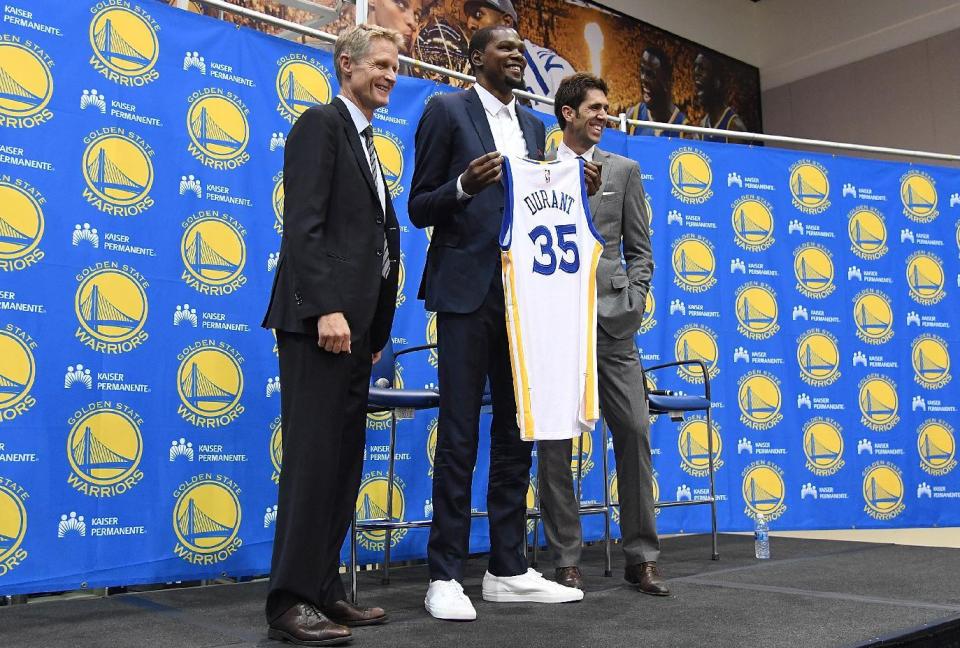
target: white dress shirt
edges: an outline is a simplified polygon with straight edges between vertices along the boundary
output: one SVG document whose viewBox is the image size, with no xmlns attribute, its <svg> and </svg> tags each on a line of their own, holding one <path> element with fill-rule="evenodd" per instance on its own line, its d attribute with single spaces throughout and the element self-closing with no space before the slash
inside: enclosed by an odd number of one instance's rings
<svg viewBox="0 0 960 648">
<path fill-rule="evenodd" d="M 565 160 L 574 159 L 581 156 L 585 161 L 593 161 L 594 152 L 596 148 L 596 144 L 592 146 L 580 156 L 578 154 L 567 146 L 563 140 L 558 147 L 556 156 L 558 160 Z"/>
<path fill-rule="evenodd" d="M 504 104 L 495 96 L 479 84 L 475 84 L 473 88 L 478 94 L 485 111 L 488 123 L 493 137 L 496 150 L 503 155 L 509 155 L 517 157 L 527 157 L 527 148 L 523 133 L 516 112 L 516 98 L 512 97 L 508 104 Z M 462 200 L 473 196 L 463 191 L 461 182 L 462 178 L 462 173 L 457 182 L 458 198 Z"/>
<path fill-rule="evenodd" d="M 362 134 L 363 130 L 372 124 L 356 105 L 349 99 L 341 94 L 336 95 L 346 106 L 351 116 L 357 131 L 357 135 L 360 141 L 361 145 L 369 160 L 369 152 L 367 149 L 365 139 Z M 385 191 L 386 183 L 382 173 L 382 169 L 378 168 L 376 172 L 379 177 L 376 183 L 378 188 L 378 196 L 382 209 L 386 214 L 386 202 Z"/>
</svg>

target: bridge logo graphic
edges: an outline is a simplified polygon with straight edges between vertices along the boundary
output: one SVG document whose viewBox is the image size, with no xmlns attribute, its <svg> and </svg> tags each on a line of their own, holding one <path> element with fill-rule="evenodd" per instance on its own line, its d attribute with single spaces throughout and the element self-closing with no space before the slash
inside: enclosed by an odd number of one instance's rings
<svg viewBox="0 0 960 648">
<path fill-rule="evenodd" d="M 356 516 L 358 521 L 387 520 L 396 522 L 404 519 L 405 509 L 404 483 L 399 477 L 395 477 L 392 492 L 392 506 L 387 506 L 388 488 L 388 478 L 377 470 L 366 474 L 361 483 L 356 504 Z M 387 532 L 383 530 L 364 530 L 359 537 L 359 544 L 367 550 L 380 551 L 385 548 Z M 409 529 L 395 529 L 390 535 L 390 547 L 395 547 L 406 535 Z"/>
<path fill-rule="evenodd" d="M 128 351 L 142 343 L 147 337 L 143 329 L 148 315 L 148 302 L 143 283 L 128 271 L 115 268 L 105 268 L 88 273 L 82 280 L 75 294 L 75 312 L 81 328 L 91 339 L 89 347 L 109 353 L 118 353 Z M 107 343 L 101 345 L 95 342 Z"/>
<path fill-rule="evenodd" d="M 713 422 L 712 439 L 708 440 L 707 424 L 704 417 L 693 416 L 686 419 L 678 434 L 678 448 L 681 459 L 681 468 L 687 473 L 693 476 L 703 477 L 708 475 L 709 445 L 712 441 L 712 450 L 715 471 L 723 465 L 721 458 L 722 448 L 722 440 L 719 426 Z"/>
<path fill-rule="evenodd" d="M 592 433 L 590 431 L 582 433 L 580 437 L 574 438 L 571 445 L 570 469 L 575 481 L 577 477 L 577 462 L 582 450 L 583 459 L 582 462 L 581 473 L 584 477 L 591 472 L 595 465 L 593 460 L 594 442 Z"/>
<path fill-rule="evenodd" d="M 716 260 L 713 250 L 713 244 L 705 238 L 695 235 L 685 235 L 675 241 L 672 253 L 672 265 L 674 272 L 674 283 L 681 288 L 689 292 L 699 293 L 707 290 L 716 284 L 715 270 L 716 266 Z"/>
<path fill-rule="evenodd" d="M 243 235 L 236 225 L 225 218 L 211 216 L 195 220 L 186 227 L 181 239 L 180 251 L 186 272 L 192 280 L 187 282 L 199 292 L 206 294 L 225 294 L 233 291 L 244 283 L 242 273 L 245 265 L 247 250 Z"/>
<path fill-rule="evenodd" d="M 923 305 L 933 305 L 939 303 L 946 296 L 945 287 L 945 274 L 942 260 L 932 253 L 916 252 L 908 257 L 906 265 L 906 276 L 910 297 L 916 302 Z"/>
<path fill-rule="evenodd" d="M 698 149 L 687 147 L 683 147 L 671 154 L 669 170 L 673 196 L 688 204 L 701 204 L 707 201 L 713 194 L 711 187 L 712 183 L 712 171 L 710 159 L 707 155 Z"/>
<path fill-rule="evenodd" d="M 743 470 L 742 485 L 742 493 L 746 506 L 744 512 L 748 517 L 755 518 L 760 513 L 769 521 L 777 520 L 786 510 L 785 499 L 785 487 L 782 470 L 778 465 L 764 461 L 758 461 L 750 464 Z"/>
<path fill-rule="evenodd" d="M 936 476 L 942 476 L 949 473 L 956 465 L 956 443 L 953 429 L 947 422 L 934 418 L 923 423 L 918 430 L 917 448 L 921 463 L 920 467 L 929 474 Z"/>
<path fill-rule="evenodd" d="M 824 247 L 813 243 L 809 243 L 800 246 L 794 250 L 794 272 L 797 283 L 796 288 L 802 295 L 814 299 L 822 299 L 833 293 L 836 287 L 835 282 L 835 272 L 831 252 Z"/>
<path fill-rule="evenodd" d="M 273 226 L 277 234 L 283 235 L 283 227 L 284 190 L 282 170 L 274 179 L 275 183 L 272 191 L 271 202 L 275 219 Z"/>
<path fill-rule="evenodd" d="M 731 219 L 735 241 L 738 246 L 748 251 L 758 252 L 768 249 L 774 242 L 774 228 L 773 207 L 767 200 L 754 196 L 746 196 L 736 201 L 732 206 Z"/>
<path fill-rule="evenodd" d="M 940 214 L 937 208 L 938 202 L 938 195 L 934 179 L 929 175 L 921 171 L 909 171 L 900 178 L 900 197 L 902 202 L 904 215 L 915 222 L 924 223 L 931 222 Z"/>
<path fill-rule="evenodd" d="M 766 430 L 772 428 L 783 418 L 781 412 L 782 396 L 778 379 L 771 374 L 760 371 L 753 371 L 741 377 L 738 383 L 738 404 L 741 414 L 740 420 L 744 425 L 757 430 Z"/>
<path fill-rule="evenodd" d="M 885 343 L 893 337 L 893 312 L 889 297 L 882 292 L 871 290 L 865 290 L 857 294 L 854 299 L 853 313 L 857 336 L 863 341 L 875 345 Z"/>
<path fill-rule="evenodd" d="M 231 169 L 244 163 L 249 159 L 246 149 L 249 142 L 250 131 L 246 108 L 237 98 L 221 94 L 217 89 L 209 89 L 192 99 L 187 115 L 187 130 L 193 147 L 191 151 L 201 162 L 215 169 Z"/>
<path fill-rule="evenodd" d="M 275 86 L 279 102 L 277 109 L 280 114 L 292 124 L 305 111 L 312 106 L 331 103 L 333 96 L 330 74 L 324 66 L 311 58 L 307 59 L 281 59 L 275 82 Z"/>
<path fill-rule="evenodd" d="M 68 461 L 73 474 L 67 481 L 77 490 L 87 495 L 98 497 L 110 497 L 125 493 L 143 478 L 139 468 L 143 453 L 143 442 L 138 415 L 132 411 L 102 407 L 96 407 L 74 421 L 67 439 L 66 449 Z"/>
<path fill-rule="evenodd" d="M 110 80 L 123 85 L 141 86 L 158 78 L 159 74 L 154 70 L 159 54 L 159 43 L 156 26 L 146 15 L 121 7 L 106 7 L 94 16 L 89 27 L 89 38 L 94 55 L 90 62 L 96 70 Z"/>
<path fill-rule="evenodd" d="M 127 207 L 136 205 L 147 199 L 154 180 L 154 170 L 151 159 L 152 152 L 147 150 L 141 141 L 119 134 L 104 134 L 93 139 L 86 148 L 83 155 L 82 171 L 87 189 L 95 196 L 108 205 L 100 210 L 119 215 L 134 215 L 143 210 L 123 210 L 109 209 L 109 206 Z"/>
<path fill-rule="evenodd" d="M 687 325 L 680 329 L 675 336 L 675 359 L 679 361 L 694 360 L 700 360 L 704 362 L 707 368 L 710 378 L 714 378 L 719 372 L 718 360 L 719 354 L 716 334 L 706 326 L 698 325 Z M 698 365 L 681 365 L 677 370 L 679 376 L 689 382 L 698 384 L 703 382 L 704 378 Z"/>
<path fill-rule="evenodd" d="M 860 258 L 867 260 L 875 260 L 881 258 L 888 250 L 887 239 L 888 235 L 884 217 L 879 211 L 873 208 L 861 206 L 854 209 L 848 214 L 848 232 L 851 243 L 851 251 Z"/>
<path fill-rule="evenodd" d="M 609 480 L 609 487 L 610 501 L 613 506 L 611 510 L 613 522 L 620 524 L 619 489 L 619 482 L 616 470 L 612 470 Z M 653 501 L 656 503 L 659 499 L 659 488 L 654 477 L 654 494 Z M 659 514 L 660 509 L 654 509 Z"/>
<path fill-rule="evenodd" d="M 645 192 L 644 195 L 644 200 L 647 211 L 649 234 L 652 237 L 654 234 L 654 229 L 653 225 L 654 217 L 654 211 L 650 195 Z"/>
<path fill-rule="evenodd" d="M 0 416 L 4 421 L 11 420 L 31 407 L 36 402 L 30 393 L 36 378 L 36 362 L 29 344 L 12 332 L 0 329 Z"/>
<path fill-rule="evenodd" d="M 372 412 L 367 414 L 367 429 L 377 431 L 389 430 L 392 415 L 391 411 L 386 411 L 382 412 Z M 395 370 L 392 388 L 397 389 L 404 389 L 404 382 L 402 376 L 402 368 L 399 363 L 395 363 Z"/>
<path fill-rule="evenodd" d="M 545 159 L 556 159 L 556 154 L 560 144 L 563 140 L 563 132 L 558 125 L 553 125 L 546 131 Z"/>
<path fill-rule="evenodd" d="M 436 345 L 438 340 L 436 316 L 436 313 L 432 312 L 427 312 L 427 319 L 425 336 L 427 344 Z M 438 366 L 438 355 L 436 347 L 429 350 L 428 363 L 436 369 Z"/>
<path fill-rule="evenodd" d="M 533 509 L 537 507 L 536 475 L 530 475 L 526 497 L 526 503 L 527 509 Z M 527 519 L 526 530 L 528 535 L 533 533 L 537 523 L 536 519 Z"/>
<path fill-rule="evenodd" d="M 827 331 L 819 329 L 813 329 L 803 334 L 798 340 L 796 356 L 800 370 L 800 376 L 803 381 L 813 386 L 822 387 L 833 384 L 840 376 L 840 358 L 837 338 Z"/>
<path fill-rule="evenodd" d="M 273 473 L 270 478 L 274 483 L 278 483 L 282 467 L 283 450 L 282 443 L 282 429 L 280 417 L 276 417 L 271 424 L 271 431 L 269 445 L 270 458 L 273 469 Z"/>
<path fill-rule="evenodd" d="M 398 265 L 398 282 L 395 306 L 398 308 L 404 304 L 406 300 L 406 296 L 404 292 L 406 276 L 405 255 L 402 251 L 401 253 Z"/>
<path fill-rule="evenodd" d="M 435 457 L 438 437 L 438 418 L 434 416 L 429 423 L 427 429 L 427 438 L 426 451 L 429 463 L 428 476 L 433 477 Z"/>
<path fill-rule="evenodd" d="M 819 476 L 829 476 L 837 473 L 844 466 L 843 453 L 844 446 L 841 425 L 833 419 L 819 417 L 810 420 L 803 426 L 803 445 L 807 469 Z"/>
<path fill-rule="evenodd" d="M 180 414 L 196 425 L 209 426 L 225 425 L 237 417 L 243 410 L 239 403 L 243 390 L 243 373 L 237 358 L 219 345 L 212 342 L 202 345 L 183 355 L 177 374 L 177 391 L 181 401 Z"/>
<path fill-rule="evenodd" d="M 776 334 L 779 329 L 778 318 L 778 306 L 775 293 L 768 284 L 751 282 L 743 285 L 737 291 L 735 301 L 735 307 L 739 333 L 753 340 L 765 340 Z"/>
<path fill-rule="evenodd" d="M 646 295 L 644 312 L 638 333 L 639 334 L 644 334 L 653 328 L 657 323 L 655 318 L 656 312 L 656 301 L 653 292 L 653 287 L 651 286 L 648 290 Z"/>
<path fill-rule="evenodd" d="M 16 484 L 5 480 L 0 480 L 0 577 L 16 566 L 27 556 L 27 552 L 21 548 L 27 529 L 28 515 L 23 499 L 28 496 Z"/>
<path fill-rule="evenodd" d="M 892 429 L 899 420 L 898 409 L 898 397 L 895 383 L 890 378 L 877 374 L 872 374 L 859 381 L 858 401 L 861 413 L 861 422 L 869 428 L 875 431 L 886 431 Z"/>
<path fill-rule="evenodd" d="M 388 131 L 376 130 L 374 137 L 374 144 L 381 166 L 387 190 L 394 199 L 405 190 L 401 183 L 404 170 L 403 143 L 396 135 Z"/>
<path fill-rule="evenodd" d="M 830 187 L 827 169 L 815 161 L 808 160 L 800 160 L 790 167 L 789 185 L 793 199 L 793 205 L 800 211 L 807 214 L 819 214 L 826 210 L 831 204 L 829 199 Z"/>
<path fill-rule="evenodd" d="M 2 42 L 0 46 L 0 116 L 4 117 L 3 123 L 7 126 L 29 128 L 39 125 L 49 120 L 53 115 L 48 106 L 53 93 L 54 83 L 46 55 L 39 49 L 25 46 L 17 42 Z"/>
<path fill-rule="evenodd" d="M 931 389 L 938 389 L 943 387 L 951 381 L 950 367 L 950 357 L 947 342 L 940 337 L 928 334 L 923 334 L 914 339 L 911 350 L 911 357 L 915 382 L 924 387 Z"/>
<path fill-rule="evenodd" d="M 872 464 L 865 469 L 863 475 L 863 494 L 865 502 L 864 511 L 873 518 L 880 520 L 889 520 L 894 518 L 906 508 L 903 503 L 904 495 L 904 484 L 900 468 L 892 463 L 879 461 Z"/>
<path fill-rule="evenodd" d="M 45 254 L 38 248 L 44 232 L 44 215 L 40 204 L 45 200 L 37 190 L 20 180 L 8 181 L 0 179 L 0 271 L 18 271 L 26 268 L 42 259 Z"/>
<path fill-rule="evenodd" d="M 172 524 L 175 535 L 180 545 L 189 552 L 203 556 L 226 553 L 231 545 L 235 546 L 240 526 L 242 512 L 240 502 L 235 491 L 219 480 L 207 479 L 200 479 L 193 482 L 180 493 L 174 506 Z"/>
</svg>

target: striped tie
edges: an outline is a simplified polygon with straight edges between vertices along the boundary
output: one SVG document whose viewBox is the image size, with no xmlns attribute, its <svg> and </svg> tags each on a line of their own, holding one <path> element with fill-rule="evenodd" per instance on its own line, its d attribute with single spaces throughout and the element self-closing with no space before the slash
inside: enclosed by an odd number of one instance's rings
<svg viewBox="0 0 960 648">
<path fill-rule="evenodd" d="M 381 187 L 381 177 L 382 177 L 380 164 L 374 143 L 372 126 L 368 125 L 362 132 L 367 150 L 369 167 L 373 178 L 378 200 L 380 195 Z M 386 236 L 384 231 L 384 236 L 382 256 L 382 269 L 381 273 L 383 278 L 387 277 L 389 273 L 389 251 Z"/>
</svg>

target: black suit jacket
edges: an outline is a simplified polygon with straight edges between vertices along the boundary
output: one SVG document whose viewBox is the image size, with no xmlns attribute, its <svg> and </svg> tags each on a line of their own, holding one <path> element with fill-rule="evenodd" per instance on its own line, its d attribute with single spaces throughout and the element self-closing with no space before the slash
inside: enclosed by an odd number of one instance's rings
<svg viewBox="0 0 960 648">
<path fill-rule="evenodd" d="M 472 198 L 461 203 L 457 198 L 456 180 L 472 160 L 497 149 L 478 93 L 472 88 L 463 92 L 436 96 L 428 104 L 419 122 L 416 137 L 416 158 L 409 208 L 410 221 L 418 228 L 434 227 L 418 297 L 426 301 L 426 309 L 434 312 L 470 313 L 479 308 L 490 287 L 500 254 L 498 239 L 504 205 L 505 192 L 502 183 L 488 187 Z M 527 147 L 528 158 L 543 160 L 545 146 L 545 126 L 533 113 L 516 103 L 517 115 Z"/>
<path fill-rule="evenodd" d="M 365 152 L 348 109 L 339 98 L 330 104 L 312 107 L 299 117 L 289 134 L 284 152 L 284 228 L 278 264 L 270 301 L 262 326 L 294 333 L 317 335 L 317 316 L 343 311 L 355 342 L 369 332 L 371 350 L 381 350 L 388 341 L 395 309 L 400 248 L 398 223 L 388 190 L 386 196 L 386 214 L 381 207 Z M 382 251 L 384 231 L 387 237 L 390 262 L 388 278 L 382 279 Z"/>
</svg>

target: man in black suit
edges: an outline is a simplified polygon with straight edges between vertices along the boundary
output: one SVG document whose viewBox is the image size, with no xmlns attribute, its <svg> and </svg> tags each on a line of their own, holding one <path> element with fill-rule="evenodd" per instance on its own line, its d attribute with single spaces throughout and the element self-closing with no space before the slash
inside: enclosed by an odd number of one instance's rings
<svg viewBox="0 0 960 648">
<path fill-rule="evenodd" d="M 415 170 L 409 204 L 410 221 L 419 228 L 434 227 L 419 294 L 428 310 L 437 312 L 440 404 L 433 484 L 433 522 L 427 551 L 431 580 L 424 607 L 437 619 L 474 620 L 477 613 L 462 588 L 463 564 L 468 554 L 471 520 L 471 486 L 478 445 L 480 409 L 485 380 L 489 379 L 493 408 L 490 467 L 487 501 L 491 544 L 488 570 L 483 580 L 483 599 L 490 601 L 568 602 L 582 599 L 582 593 L 543 579 L 538 572 L 529 569 L 524 556 L 526 495 L 531 463 L 531 444 L 521 440 L 516 420 L 516 409 L 506 330 L 498 237 L 504 206 L 504 188 L 500 181 L 502 154 L 543 159 L 545 127 L 531 112 L 517 104 L 512 91 L 524 88 L 524 45 L 514 28 L 497 26 L 477 30 L 469 43 L 469 60 L 477 81 L 473 89 L 435 97 L 426 107 L 417 129 Z"/>
<path fill-rule="evenodd" d="M 388 340 L 393 320 L 398 277 L 399 228 L 373 142 L 371 122 L 374 110 L 386 104 L 397 79 L 399 35 L 393 30 L 363 25 L 340 35 L 334 50 L 335 67 L 342 91 L 330 104 L 310 108 L 297 120 L 286 142 L 284 168 L 284 231 L 273 291 L 263 326 L 276 330 L 279 353 L 283 455 L 270 587 L 266 608 L 270 637 L 304 645 L 327 645 L 349 641 L 349 627 L 386 621 L 381 608 L 359 608 L 349 604 L 339 574 L 339 553 L 354 511 L 362 471 L 367 397 L 371 368 Z"/>
</svg>

